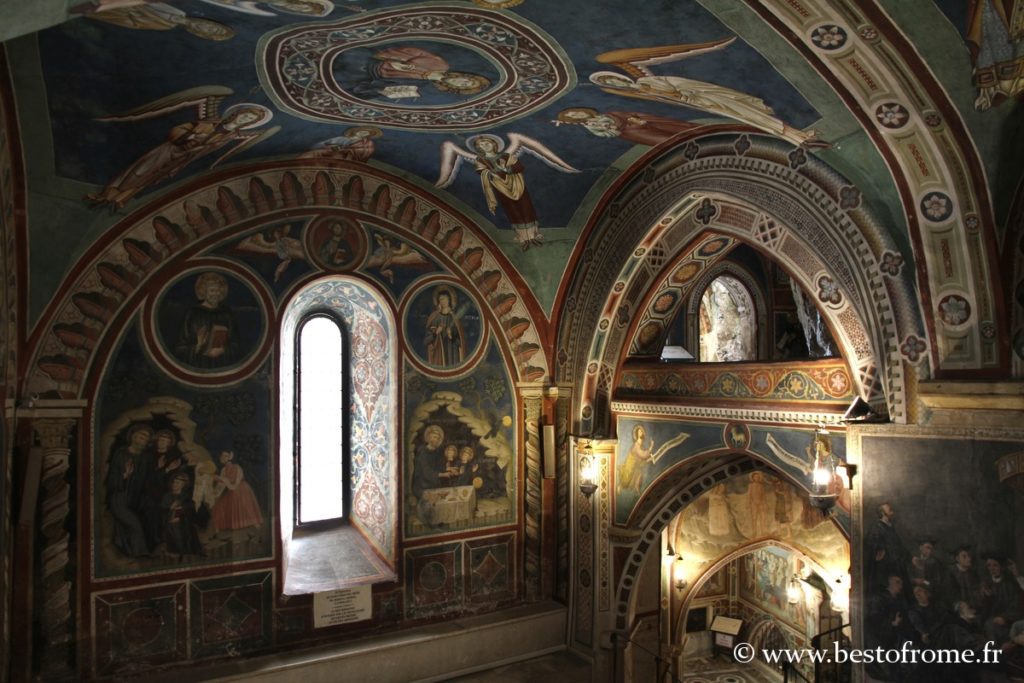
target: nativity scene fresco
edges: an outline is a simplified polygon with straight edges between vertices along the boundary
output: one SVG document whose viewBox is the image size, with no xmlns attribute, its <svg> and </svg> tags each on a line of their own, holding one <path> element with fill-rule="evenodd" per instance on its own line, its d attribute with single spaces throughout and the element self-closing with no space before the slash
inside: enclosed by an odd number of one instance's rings
<svg viewBox="0 0 1024 683">
<path fill-rule="evenodd" d="M 432 381 L 407 368 L 406 400 L 406 536 L 424 536 L 515 523 L 516 474 L 514 408 L 510 387 L 492 346 L 485 365 L 468 377 L 451 384 Z"/>
</svg>

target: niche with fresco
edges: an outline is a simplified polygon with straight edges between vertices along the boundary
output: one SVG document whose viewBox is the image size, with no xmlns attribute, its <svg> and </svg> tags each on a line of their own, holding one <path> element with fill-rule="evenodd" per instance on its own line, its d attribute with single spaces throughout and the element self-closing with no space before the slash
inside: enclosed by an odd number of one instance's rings
<svg viewBox="0 0 1024 683">
<path fill-rule="evenodd" d="M 128 328 L 106 372 L 103 391 L 97 397 L 93 468 L 93 572 L 98 579 L 221 563 L 233 563 L 271 557 L 272 468 L 270 452 L 273 436 L 265 427 L 272 424 L 269 401 L 269 368 L 266 364 L 253 376 L 225 390 L 201 389 L 173 380 L 157 369 L 142 350 L 138 324 Z"/>
<path fill-rule="evenodd" d="M 514 501 L 517 481 L 514 426 L 516 412 L 513 387 L 496 344 L 491 342 L 485 359 L 475 371 L 459 380 L 443 381 L 428 377 L 407 364 L 405 387 L 406 444 L 405 477 L 406 506 L 405 531 L 407 537 L 435 535 L 480 528 L 513 524 L 516 520 Z"/>
</svg>

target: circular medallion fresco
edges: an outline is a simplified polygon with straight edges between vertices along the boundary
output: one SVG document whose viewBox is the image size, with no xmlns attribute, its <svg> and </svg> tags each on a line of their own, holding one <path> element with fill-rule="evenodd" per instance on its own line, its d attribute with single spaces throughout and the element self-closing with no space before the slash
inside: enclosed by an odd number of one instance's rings
<svg viewBox="0 0 1024 683">
<path fill-rule="evenodd" d="M 561 49 L 538 29 L 509 14 L 463 5 L 437 5 L 362 13 L 342 21 L 290 26 L 263 36 L 258 47 L 257 64 L 262 85 L 280 109 L 310 120 L 403 129 L 442 131 L 469 131 L 485 129 L 526 115 L 553 102 L 575 86 L 575 72 Z"/>
<path fill-rule="evenodd" d="M 448 580 L 448 571 L 442 563 L 435 561 L 431 561 L 423 565 L 419 574 L 419 582 L 421 587 L 425 590 L 433 592 L 442 589 Z"/>
<path fill-rule="evenodd" d="M 326 270 L 333 271 L 346 271 L 356 266 L 361 260 L 366 250 L 366 236 L 362 229 L 354 220 L 345 217 L 333 216 L 314 223 L 307 232 L 308 252 L 317 265 Z"/>
<path fill-rule="evenodd" d="M 150 644 L 157 639 L 164 625 L 163 616 L 155 609 L 144 607 L 130 611 L 124 618 L 122 624 L 124 640 L 130 647 L 138 649 Z"/>
<path fill-rule="evenodd" d="M 483 346 L 484 328 L 481 312 L 473 299 L 465 290 L 447 281 L 434 281 L 420 288 L 410 299 L 404 314 L 405 338 L 412 352 L 413 358 L 434 373 L 443 374 L 459 371 L 476 360 Z"/>
<path fill-rule="evenodd" d="M 268 298 L 247 275 L 231 268 L 211 264 L 207 267 L 196 267 L 168 283 L 149 311 L 151 333 L 147 331 L 147 343 L 158 362 L 176 376 L 196 381 L 232 375 L 252 368 L 254 359 L 266 340 Z"/>
</svg>

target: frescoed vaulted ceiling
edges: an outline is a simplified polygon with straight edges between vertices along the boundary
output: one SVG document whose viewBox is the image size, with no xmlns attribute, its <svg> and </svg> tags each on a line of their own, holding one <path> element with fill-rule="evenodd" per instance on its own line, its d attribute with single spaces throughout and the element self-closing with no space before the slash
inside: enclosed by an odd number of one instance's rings
<svg viewBox="0 0 1024 683">
<path fill-rule="evenodd" d="M 48 0 L 34 14 L 14 9 L 5 47 L 26 166 L 30 293 L 26 322 L 32 327 L 88 247 L 140 208 L 163 200 L 196 179 L 220 177 L 234 166 L 301 158 L 312 165 L 364 163 L 411 183 L 467 217 L 497 244 L 551 319 L 571 288 L 567 276 L 596 237 L 594 224 L 618 187 L 663 150 L 714 125 L 719 132 L 773 137 L 783 142 L 794 170 L 812 157 L 834 185 L 853 188 L 834 200 L 869 213 L 888 247 L 888 263 L 914 264 L 931 363 L 948 369 L 1007 367 L 1008 345 L 1010 334 L 1002 286 L 991 277 L 1006 251 L 1014 192 L 1021 175 L 1022 30 L 1024 9 L 1019 2 L 797 0 L 697 1 L 451 0 L 411 3 L 394 0 L 96 0 L 85 4 Z M 515 153 L 531 200 L 509 199 L 481 180 L 481 154 Z"/>
</svg>

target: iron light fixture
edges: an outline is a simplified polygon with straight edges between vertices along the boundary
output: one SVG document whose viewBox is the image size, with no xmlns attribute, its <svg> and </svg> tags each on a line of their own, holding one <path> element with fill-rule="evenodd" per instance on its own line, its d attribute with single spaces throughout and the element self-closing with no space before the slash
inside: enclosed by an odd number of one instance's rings
<svg viewBox="0 0 1024 683">
<path fill-rule="evenodd" d="M 579 461 L 579 487 L 581 492 L 588 498 L 594 494 L 598 487 L 596 480 L 596 465 L 591 443 L 588 439 L 582 449 Z"/>
</svg>

